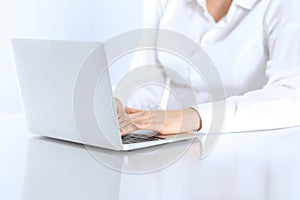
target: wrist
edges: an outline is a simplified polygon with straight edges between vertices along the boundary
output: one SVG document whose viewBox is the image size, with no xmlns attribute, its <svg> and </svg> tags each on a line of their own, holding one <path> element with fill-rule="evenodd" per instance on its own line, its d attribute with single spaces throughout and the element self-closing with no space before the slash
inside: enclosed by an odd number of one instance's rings
<svg viewBox="0 0 300 200">
<path fill-rule="evenodd" d="M 191 122 L 192 122 L 192 129 L 193 131 L 197 131 L 201 130 L 202 126 L 202 121 L 200 115 L 197 110 L 192 107 L 187 108 L 189 109 Z"/>
</svg>

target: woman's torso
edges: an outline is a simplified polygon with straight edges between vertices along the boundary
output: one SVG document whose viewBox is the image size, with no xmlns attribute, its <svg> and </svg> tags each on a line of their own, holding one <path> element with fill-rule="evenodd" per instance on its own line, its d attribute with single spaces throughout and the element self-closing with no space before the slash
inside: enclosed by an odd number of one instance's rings
<svg viewBox="0 0 300 200">
<path fill-rule="evenodd" d="M 213 62 L 221 78 L 226 96 L 241 95 L 249 91 L 262 88 L 267 83 L 267 78 L 265 74 L 266 64 L 269 58 L 268 52 L 267 39 L 264 26 L 265 26 L 265 13 L 268 8 L 269 0 L 253 0 L 243 1 L 237 0 L 233 2 L 226 16 L 217 23 L 213 19 L 208 13 L 205 4 L 205 0 L 170 0 L 167 4 L 159 23 L 159 28 L 171 30 L 182 34 L 196 43 L 206 52 Z M 181 58 L 170 53 L 158 51 L 157 57 L 161 64 L 169 67 L 178 72 L 182 76 L 186 77 L 197 94 L 197 98 L 198 103 L 208 102 L 211 98 L 207 86 L 206 77 L 196 72 L 193 67 Z M 184 93 L 185 86 L 180 82 L 178 78 L 169 73 L 174 88 L 179 88 Z M 191 57 L 198 49 L 191 49 Z M 223 88 L 214 88 L 218 90 Z"/>
</svg>

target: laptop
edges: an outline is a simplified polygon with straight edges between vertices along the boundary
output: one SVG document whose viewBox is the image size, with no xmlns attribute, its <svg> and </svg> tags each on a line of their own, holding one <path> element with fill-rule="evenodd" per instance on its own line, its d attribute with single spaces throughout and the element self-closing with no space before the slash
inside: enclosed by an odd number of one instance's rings
<svg viewBox="0 0 300 200">
<path fill-rule="evenodd" d="M 27 125 L 30 132 L 53 138 L 109 149 L 123 151 L 147 147 L 194 138 L 200 135 L 194 132 L 164 136 L 152 131 L 147 130 L 143 130 L 132 133 L 125 136 L 120 136 L 117 113 L 112 88 L 109 71 L 107 65 L 105 50 L 103 43 L 96 41 L 77 41 L 22 39 L 12 39 L 11 44 L 20 92 L 22 101 L 22 105 Z"/>
</svg>

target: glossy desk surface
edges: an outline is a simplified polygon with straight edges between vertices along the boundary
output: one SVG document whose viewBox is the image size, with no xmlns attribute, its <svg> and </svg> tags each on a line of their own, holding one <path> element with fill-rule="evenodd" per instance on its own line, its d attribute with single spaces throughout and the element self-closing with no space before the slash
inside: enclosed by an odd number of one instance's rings
<svg viewBox="0 0 300 200">
<path fill-rule="evenodd" d="M 22 115 L 6 115 L 0 117 L 0 199 L 46 200 L 64 200 L 68 199 L 77 200 L 85 199 L 89 200 L 116 199 L 183 200 L 228 200 L 287 200 L 300 199 L 300 127 L 277 130 L 226 134 L 222 135 L 212 152 L 205 159 L 200 159 L 201 146 L 200 141 L 196 140 L 192 143 L 188 141 L 175 143 L 167 147 L 163 146 L 128 152 L 117 152 L 96 148 L 87 148 L 83 145 L 60 141 L 38 136 L 28 133 Z"/>
</svg>

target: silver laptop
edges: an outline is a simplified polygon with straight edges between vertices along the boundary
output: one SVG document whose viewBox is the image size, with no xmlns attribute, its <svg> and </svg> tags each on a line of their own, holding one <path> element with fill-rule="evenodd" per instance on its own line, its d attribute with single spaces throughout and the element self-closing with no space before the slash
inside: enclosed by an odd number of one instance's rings
<svg viewBox="0 0 300 200">
<path fill-rule="evenodd" d="M 167 136 L 163 136 L 151 131 L 140 131 L 121 137 L 118 122 L 109 71 L 108 71 L 104 47 L 101 42 L 72 41 L 38 40 L 30 39 L 12 39 L 11 43 L 23 107 L 28 128 L 30 132 L 39 134 L 50 137 L 85 144 L 115 150 L 128 150 L 146 147 L 193 138 L 199 135 L 195 133 L 187 133 Z"/>
</svg>

